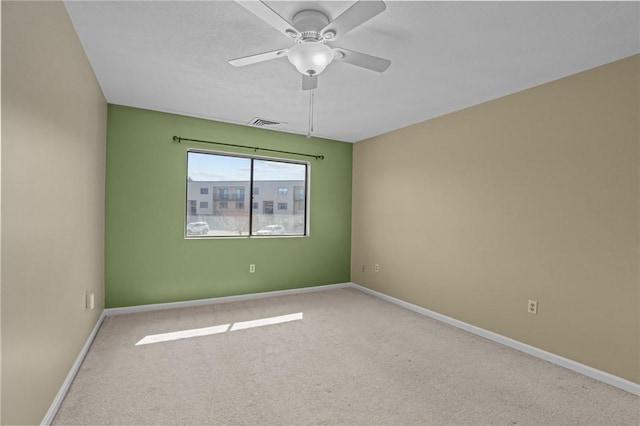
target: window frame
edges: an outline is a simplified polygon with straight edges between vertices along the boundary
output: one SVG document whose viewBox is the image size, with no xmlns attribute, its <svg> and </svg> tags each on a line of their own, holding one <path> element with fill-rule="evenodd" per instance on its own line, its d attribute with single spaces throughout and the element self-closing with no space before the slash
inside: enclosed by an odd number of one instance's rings
<svg viewBox="0 0 640 426">
<path fill-rule="evenodd" d="M 192 148 L 187 148 L 185 158 L 185 191 L 183 198 L 185 204 L 183 225 L 184 229 L 184 238 L 189 240 L 196 239 L 217 239 L 286 238 L 310 237 L 310 191 L 311 165 L 309 161 L 291 159 L 285 158 L 265 156 L 223 151 L 211 150 Z M 223 235 L 201 236 L 195 237 L 192 235 L 187 234 L 188 215 L 189 205 L 188 207 L 189 165 L 189 153 L 194 153 L 230 157 L 241 158 L 250 160 L 250 176 L 248 194 L 250 194 L 248 213 L 249 217 L 249 234 L 229 236 Z M 304 191 L 304 196 L 303 233 L 299 234 L 289 234 L 257 235 L 253 234 L 254 197 L 261 194 L 254 192 L 254 160 L 277 162 L 300 165 L 305 166 Z"/>
</svg>

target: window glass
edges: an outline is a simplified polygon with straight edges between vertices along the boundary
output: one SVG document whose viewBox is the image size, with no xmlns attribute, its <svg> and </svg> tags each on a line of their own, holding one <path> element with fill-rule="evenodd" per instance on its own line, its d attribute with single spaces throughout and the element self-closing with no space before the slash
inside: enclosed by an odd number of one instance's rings
<svg viewBox="0 0 640 426">
<path fill-rule="evenodd" d="M 254 197 L 254 201 L 260 201 L 260 207 L 254 214 L 252 224 L 252 235 L 305 235 L 306 217 L 305 209 L 296 208 L 288 210 L 289 197 L 293 206 L 294 196 L 287 188 L 301 187 L 305 189 L 307 172 L 305 164 L 254 159 L 254 185 L 260 186 L 260 197 Z"/>
<path fill-rule="evenodd" d="M 259 158 L 189 151 L 187 158 L 186 236 L 211 236 L 215 237 L 240 236 L 306 235 L 307 224 L 306 201 L 307 175 L 307 164 L 287 161 L 269 160 Z M 253 183 L 251 180 L 253 170 Z"/>
<path fill-rule="evenodd" d="M 188 152 L 188 159 L 187 200 L 194 199 L 202 200 L 204 195 L 195 196 L 202 193 L 201 189 L 205 186 L 212 189 L 208 202 L 200 201 L 199 207 L 193 210 L 187 202 L 186 227 L 186 236 L 200 235 L 191 231 L 189 224 L 199 222 L 206 223 L 209 229 L 207 236 L 236 236 L 249 235 L 249 210 L 244 208 L 244 194 L 250 186 L 250 176 L 251 158 L 217 155 L 195 152 Z M 232 203 L 230 209 L 228 201 L 232 198 L 240 203 Z M 205 208 L 210 200 L 212 208 Z"/>
</svg>

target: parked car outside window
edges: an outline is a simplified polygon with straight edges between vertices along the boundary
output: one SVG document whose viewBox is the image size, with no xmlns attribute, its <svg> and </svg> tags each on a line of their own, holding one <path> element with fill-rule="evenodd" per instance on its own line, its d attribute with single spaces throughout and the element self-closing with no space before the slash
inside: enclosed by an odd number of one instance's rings
<svg viewBox="0 0 640 426">
<path fill-rule="evenodd" d="M 193 222 L 188 224 L 187 225 L 187 233 L 188 235 L 199 234 L 204 235 L 208 233 L 210 229 L 209 228 L 208 224 L 205 222 Z"/>
<path fill-rule="evenodd" d="M 284 226 L 280 225 L 269 225 L 264 228 L 259 230 L 254 234 L 259 235 L 281 235 L 285 233 L 285 229 Z"/>
</svg>

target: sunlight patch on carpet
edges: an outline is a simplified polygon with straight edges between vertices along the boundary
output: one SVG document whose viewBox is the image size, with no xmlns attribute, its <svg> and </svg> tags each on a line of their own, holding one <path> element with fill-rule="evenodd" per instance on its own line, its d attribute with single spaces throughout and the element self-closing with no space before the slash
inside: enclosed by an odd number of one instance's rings
<svg viewBox="0 0 640 426">
<path fill-rule="evenodd" d="M 224 333 L 228 331 L 235 331 L 265 326 L 290 322 L 303 319 L 303 312 L 298 313 L 247 321 L 238 322 L 231 324 L 226 324 L 202 328 L 185 330 L 166 333 L 150 335 L 146 336 L 135 344 L 135 346 L 165 342 Z"/>
<path fill-rule="evenodd" d="M 289 322 L 303 319 L 303 312 L 298 313 L 274 317 L 255 320 L 234 323 L 232 327 L 231 326 L 231 331 L 235 331 L 245 329 L 277 324 Z"/>
</svg>

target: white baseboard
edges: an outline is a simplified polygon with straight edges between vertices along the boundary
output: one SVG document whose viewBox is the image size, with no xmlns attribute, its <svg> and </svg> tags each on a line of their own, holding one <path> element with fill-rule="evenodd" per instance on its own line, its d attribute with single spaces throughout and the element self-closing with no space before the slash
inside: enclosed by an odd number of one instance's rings
<svg viewBox="0 0 640 426">
<path fill-rule="evenodd" d="M 349 287 L 352 283 L 341 283 L 334 284 L 273 291 L 258 293 L 203 299 L 185 301 L 153 304 L 114 308 L 105 309 L 105 315 L 109 316 L 160 310 L 182 308 L 224 303 L 244 301 L 256 299 L 307 293 Z"/>
<path fill-rule="evenodd" d="M 418 313 L 477 335 L 560 366 L 613 386 L 621 389 L 633 394 L 640 396 L 640 385 L 622 378 L 546 351 L 501 335 L 455 319 L 407 302 L 354 283 L 350 283 L 350 287 L 372 295 Z"/>
<path fill-rule="evenodd" d="M 53 422 L 54 418 L 72 383 L 96 335 L 106 316 L 104 310 L 103 310 L 76 359 L 54 399 L 43 419 L 40 425 L 49 425 Z"/>
</svg>

